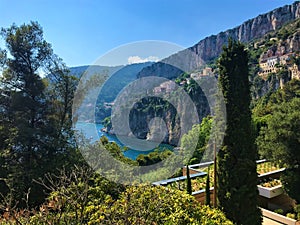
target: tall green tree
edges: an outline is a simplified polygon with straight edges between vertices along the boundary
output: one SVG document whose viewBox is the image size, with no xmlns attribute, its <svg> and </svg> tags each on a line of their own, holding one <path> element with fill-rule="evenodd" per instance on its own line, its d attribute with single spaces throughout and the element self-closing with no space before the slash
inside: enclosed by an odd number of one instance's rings
<svg viewBox="0 0 300 225">
<path fill-rule="evenodd" d="M 43 138 L 46 138 L 44 132 L 47 128 L 46 120 L 47 102 L 44 94 L 45 86 L 42 79 L 38 74 L 38 70 L 42 67 L 45 60 L 47 60 L 51 52 L 50 45 L 42 39 L 40 26 L 34 22 L 29 25 L 24 25 L 20 27 L 13 25 L 9 28 L 1 30 L 1 34 L 6 44 L 6 49 L 11 57 L 5 59 L 5 63 L 1 79 L 2 111 L 3 126 L 8 133 L 4 141 L 5 145 L 1 155 L 5 157 L 4 165 L 0 165 L 7 170 L 6 184 L 15 192 L 16 201 L 22 199 L 22 193 L 26 193 L 29 188 L 35 193 L 35 185 L 30 185 L 35 174 L 39 173 L 43 169 L 37 165 L 40 160 L 40 155 L 36 153 L 41 151 L 40 147 L 44 144 Z"/>
<path fill-rule="evenodd" d="M 264 96 L 258 100 L 255 104 L 255 106 L 252 111 L 252 115 L 254 123 L 256 127 L 257 132 L 257 136 L 259 135 L 259 131 L 260 131 L 262 127 L 266 127 L 268 121 L 272 116 L 277 109 L 279 105 L 285 102 L 289 102 L 293 99 L 296 98 L 300 98 L 300 80 L 292 79 L 292 80 L 286 83 L 282 89 L 280 89 L 273 93 L 269 95 Z"/>
<path fill-rule="evenodd" d="M 59 155 L 59 163 L 57 157 L 54 157 L 54 160 L 61 166 L 67 167 L 71 169 L 74 162 L 82 164 L 80 155 L 77 149 L 76 142 L 74 138 L 74 132 L 72 128 L 72 107 L 74 96 L 75 91 L 78 83 L 78 79 L 70 74 L 70 72 L 62 60 L 55 55 L 52 55 L 52 59 L 47 63 L 47 69 L 49 74 L 46 79 L 46 88 L 45 92 L 48 104 L 48 114 L 47 119 L 53 128 L 51 133 L 52 139 L 51 145 L 47 144 L 49 148 L 51 146 L 53 152 Z"/>
<path fill-rule="evenodd" d="M 285 189 L 290 196 L 300 203 L 300 192 L 299 188 L 300 184 L 300 99 L 296 97 L 289 100 L 291 101 L 284 102 L 274 107 L 273 115 L 267 120 L 267 126 L 263 127 L 257 140 L 260 153 L 265 157 L 273 160 L 281 166 L 286 168 L 281 178 Z"/>
<path fill-rule="evenodd" d="M 70 123 L 66 121 L 70 120 L 70 100 L 73 90 L 74 85 L 71 80 L 65 76 L 61 66 L 61 62 L 53 52 L 51 45 L 44 40 L 42 27 L 36 22 L 31 22 L 28 24 L 24 24 L 20 26 L 12 25 L 11 27 L 1 29 L 1 35 L 6 45 L 6 49 L 2 50 L 0 55 L 2 66 L 2 72 L 0 90 L 0 119 L 1 117 L 0 129 L 2 142 L 0 155 L 3 165 L 1 162 L 1 171 L 6 173 L 0 179 L 5 182 L 6 188 L 13 192 L 14 200 L 21 205 L 24 193 L 30 190 L 30 204 L 35 205 L 44 200 L 44 193 L 40 186 L 33 181 L 42 176 L 47 172 L 55 171 L 64 160 L 65 150 L 70 148 Z M 46 74 L 53 71 L 59 79 L 54 82 L 40 76 L 42 74 Z M 50 89 L 52 84 L 52 92 Z"/>
<path fill-rule="evenodd" d="M 257 151 L 254 144 L 253 128 L 251 123 L 250 100 L 250 92 L 248 74 L 248 56 L 242 44 L 230 39 L 228 45 L 223 50 L 218 62 L 219 72 L 219 83 L 223 93 L 225 101 L 227 114 L 227 121 L 225 134 L 223 144 L 219 152 L 217 161 L 218 165 L 217 178 L 217 195 L 219 207 L 223 209 L 226 215 L 237 224 L 250 225 L 261 224 L 261 214 L 257 204 L 257 180 L 256 165 L 255 161 L 257 157 Z"/>
</svg>

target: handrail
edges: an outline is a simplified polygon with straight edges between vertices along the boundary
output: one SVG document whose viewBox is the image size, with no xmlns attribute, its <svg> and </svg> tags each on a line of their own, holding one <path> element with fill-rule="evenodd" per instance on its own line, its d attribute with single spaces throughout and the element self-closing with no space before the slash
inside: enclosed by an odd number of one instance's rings
<svg viewBox="0 0 300 225">
<path fill-rule="evenodd" d="M 188 177 L 186 176 L 179 176 L 181 177 L 172 178 L 164 180 L 157 181 L 152 183 L 154 185 L 167 185 L 167 184 L 179 181 L 185 180 Z M 205 172 L 200 172 L 196 174 L 192 174 L 191 173 L 190 178 L 200 177 L 203 177 L 207 175 L 207 173 Z"/>
<path fill-rule="evenodd" d="M 201 163 L 189 165 L 189 168 L 198 167 L 200 168 L 209 166 L 215 163 L 213 162 L 215 161 L 211 161 L 207 162 Z M 261 160 L 256 160 L 256 164 L 260 164 L 265 162 L 269 162 L 268 161 L 267 159 L 259 159 Z"/>
</svg>

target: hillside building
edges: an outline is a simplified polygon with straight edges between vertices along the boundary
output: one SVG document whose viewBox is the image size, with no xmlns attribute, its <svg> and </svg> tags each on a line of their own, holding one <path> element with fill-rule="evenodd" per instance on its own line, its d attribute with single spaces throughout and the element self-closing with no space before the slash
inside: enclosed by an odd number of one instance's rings
<svg viewBox="0 0 300 225">
<path fill-rule="evenodd" d="M 193 73 L 190 75 L 192 79 L 196 80 L 202 78 L 200 77 L 208 76 L 212 76 L 214 75 L 213 70 L 212 68 L 208 67 L 205 68 L 201 71 L 203 72 L 197 72 Z"/>
<path fill-rule="evenodd" d="M 259 61 L 260 70 L 258 73 L 259 76 L 266 80 L 269 74 L 271 73 L 275 73 L 279 72 L 280 68 L 280 66 L 284 66 L 288 69 L 291 74 L 292 79 L 299 79 L 300 77 L 300 72 L 298 66 L 294 64 L 291 63 L 292 56 L 296 55 L 293 53 L 288 53 L 288 54 L 272 56 L 270 56 L 264 57 Z"/>
<path fill-rule="evenodd" d="M 164 93 L 169 93 L 175 90 L 176 89 L 176 85 L 174 81 L 168 81 L 161 83 L 160 86 L 154 88 L 153 92 L 157 94 Z"/>
</svg>

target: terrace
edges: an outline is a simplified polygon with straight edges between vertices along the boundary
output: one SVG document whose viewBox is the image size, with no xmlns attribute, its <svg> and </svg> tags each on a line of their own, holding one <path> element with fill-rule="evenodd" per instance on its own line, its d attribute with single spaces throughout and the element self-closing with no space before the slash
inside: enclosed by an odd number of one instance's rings
<svg viewBox="0 0 300 225">
<path fill-rule="evenodd" d="M 259 205 L 262 209 L 264 220 L 269 220 L 275 222 L 269 224 L 276 224 L 276 221 L 282 224 L 300 224 L 295 219 L 289 218 L 274 212 L 279 209 L 285 212 L 290 212 L 293 207 L 295 207 L 295 203 L 284 191 L 280 179 L 281 174 L 286 168 L 281 168 L 275 164 L 264 159 L 257 161 L 258 186 L 259 196 Z M 205 191 L 207 176 L 209 173 L 210 189 L 210 195 L 212 200 L 214 196 L 214 170 L 213 161 L 209 162 L 191 165 L 189 165 L 189 169 L 192 186 L 192 195 L 202 204 L 204 204 L 206 195 Z M 161 185 L 169 188 L 183 190 L 183 191 L 187 189 L 186 174 L 186 166 L 182 170 L 182 176 L 165 180 L 154 182 L 153 185 Z"/>
</svg>

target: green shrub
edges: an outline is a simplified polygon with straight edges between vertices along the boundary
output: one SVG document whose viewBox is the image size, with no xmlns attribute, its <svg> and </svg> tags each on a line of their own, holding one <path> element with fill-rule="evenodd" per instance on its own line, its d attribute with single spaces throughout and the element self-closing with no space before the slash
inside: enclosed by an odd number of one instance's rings
<svg viewBox="0 0 300 225">
<path fill-rule="evenodd" d="M 286 217 L 293 219 L 297 218 L 295 217 L 297 216 L 293 213 L 287 213 Z"/>
<path fill-rule="evenodd" d="M 282 215 L 284 214 L 283 209 L 279 209 L 281 208 L 274 210 L 275 213 Z"/>
<path fill-rule="evenodd" d="M 122 194 L 121 198 L 105 208 L 103 208 L 91 216 L 89 224 L 91 225 L 102 224 L 140 224 L 144 225 L 149 224 L 179 224 L 186 225 L 184 224 L 205 225 L 231 225 L 232 223 L 225 216 L 222 212 L 216 209 L 212 209 L 207 206 L 202 206 L 196 201 L 194 197 L 189 195 L 184 191 L 174 190 L 159 186 L 139 186 L 137 187 L 130 187 Z"/>
<path fill-rule="evenodd" d="M 295 206 L 294 209 L 294 210 L 296 213 L 300 213 L 300 204 L 299 204 Z"/>
<path fill-rule="evenodd" d="M 297 220 L 300 220 L 300 204 L 299 204 L 294 207 L 294 211 L 297 216 Z"/>
</svg>

